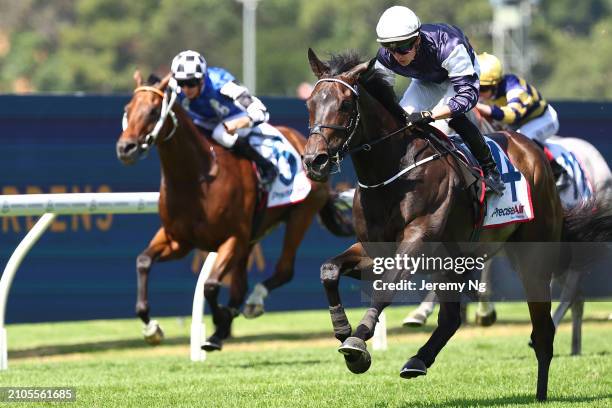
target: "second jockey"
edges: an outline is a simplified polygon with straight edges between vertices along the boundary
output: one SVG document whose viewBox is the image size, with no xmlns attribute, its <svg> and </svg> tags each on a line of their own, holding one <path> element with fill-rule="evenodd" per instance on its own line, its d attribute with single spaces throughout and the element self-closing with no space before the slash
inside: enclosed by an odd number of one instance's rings
<svg viewBox="0 0 612 408">
<path fill-rule="evenodd" d="M 254 162 L 260 171 L 261 183 L 267 187 L 273 183 L 278 174 L 277 168 L 249 144 L 248 138 L 251 128 L 268 121 L 269 115 L 265 106 L 259 99 L 251 95 L 248 89 L 237 82 L 234 76 L 222 68 L 216 67 L 208 67 L 206 61 L 200 53 L 190 50 L 186 50 L 175 56 L 171 65 L 172 74 L 181 90 L 178 97 L 182 105 L 187 111 L 196 125 L 211 133 L 212 138 L 221 145 Z"/>
<path fill-rule="evenodd" d="M 529 84 L 522 78 L 512 74 L 503 74 L 503 68 L 499 59 L 493 55 L 486 53 L 482 53 L 477 56 L 481 70 L 480 83 L 480 98 L 482 102 L 477 104 L 477 109 L 483 116 L 505 124 L 514 130 L 532 139 L 542 143 L 549 137 L 555 134 L 559 128 L 559 123 L 556 111 L 547 102 L 536 88 Z"/>
</svg>

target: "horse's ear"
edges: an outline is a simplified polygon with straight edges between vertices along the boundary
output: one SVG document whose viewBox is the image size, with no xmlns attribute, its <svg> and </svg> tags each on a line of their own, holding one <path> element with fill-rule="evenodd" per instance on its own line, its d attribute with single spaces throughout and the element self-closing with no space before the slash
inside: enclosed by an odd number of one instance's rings
<svg viewBox="0 0 612 408">
<path fill-rule="evenodd" d="M 142 86 L 143 81 L 141 73 L 139 70 L 136 70 L 133 75 L 133 79 L 135 80 L 137 88 L 141 86 Z"/>
<path fill-rule="evenodd" d="M 329 73 L 329 67 L 319 59 L 310 47 L 308 50 L 308 57 L 312 71 L 318 79 Z"/>
<path fill-rule="evenodd" d="M 165 90 L 168 85 L 169 82 L 172 77 L 172 72 L 169 72 L 160 82 L 157 88 L 163 91 L 164 90 Z"/>
<path fill-rule="evenodd" d="M 346 75 L 350 78 L 356 81 L 362 73 L 367 71 L 370 69 L 370 65 L 371 61 L 367 61 L 359 64 L 354 67 L 349 71 L 348 71 Z"/>
</svg>

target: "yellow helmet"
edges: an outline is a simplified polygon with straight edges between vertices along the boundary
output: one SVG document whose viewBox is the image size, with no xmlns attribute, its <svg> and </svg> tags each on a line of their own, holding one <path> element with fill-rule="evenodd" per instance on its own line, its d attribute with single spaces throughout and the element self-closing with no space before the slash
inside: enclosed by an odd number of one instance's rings
<svg viewBox="0 0 612 408">
<path fill-rule="evenodd" d="M 480 86 L 492 86 L 496 85 L 501 81 L 502 77 L 503 70 L 501 62 L 496 56 L 489 54 L 487 52 L 477 55 L 477 59 L 480 66 L 481 73 L 480 78 Z"/>
</svg>

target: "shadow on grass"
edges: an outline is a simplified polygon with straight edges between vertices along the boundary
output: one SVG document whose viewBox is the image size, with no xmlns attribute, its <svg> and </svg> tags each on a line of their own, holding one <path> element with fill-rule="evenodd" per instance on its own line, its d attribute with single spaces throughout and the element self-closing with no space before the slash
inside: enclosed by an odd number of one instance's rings
<svg viewBox="0 0 612 408">
<path fill-rule="evenodd" d="M 142 339 L 130 339 L 94 342 L 65 345 L 54 345 L 34 347 L 29 349 L 13 350 L 9 351 L 9 358 L 13 359 L 39 357 L 79 353 L 100 352 L 112 350 L 129 349 L 142 349 L 154 347 L 149 345 Z M 333 333 L 331 329 L 329 331 L 325 331 L 305 333 L 287 332 L 245 335 L 227 340 L 225 344 L 235 344 L 274 341 L 304 341 L 322 339 L 333 339 Z M 190 338 L 186 336 L 177 336 L 163 339 L 162 346 L 183 345 L 189 345 Z M 389 335 L 405 333 L 406 329 L 400 328 L 393 328 L 388 330 Z M 431 332 L 431 327 L 422 327 L 424 328 L 410 329 L 414 332 Z"/>
<path fill-rule="evenodd" d="M 485 407 L 497 407 L 509 405 L 526 405 L 539 403 L 535 397 L 535 390 L 533 395 L 516 395 L 494 398 L 459 398 L 448 400 L 444 402 L 436 402 L 435 408 L 468 406 Z M 572 404 L 581 403 L 589 403 L 599 401 L 604 401 L 612 398 L 612 394 L 599 395 L 584 397 L 575 396 L 553 397 L 549 397 L 547 402 L 555 402 Z M 412 404 L 401 405 L 399 406 L 408 408 L 413 406 Z"/>
<path fill-rule="evenodd" d="M 13 359 L 61 355 L 77 353 L 102 352 L 111 350 L 132 349 L 143 349 L 153 347 L 149 345 L 141 338 L 80 343 L 67 345 L 63 344 L 43 346 L 9 351 L 9 358 Z M 306 333 L 292 332 L 269 333 L 244 335 L 236 338 L 231 338 L 226 341 L 227 344 L 233 344 L 275 341 L 304 341 L 322 339 L 333 339 L 333 332 L 330 326 L 330 330 Z M 431 333 L 434 328 L 431 324 L 416 328 L 394 327 L 387 329 L 387 335 Z M 189 336 L 178 336 L 164 339 L 162 345 L 166 346 L 181 345 L 189 345 L 190 340 Z M 505 321 L 501 324 L 525 324 L 525 321 Z M 598 322 L 602 320 L 592 320 Z"/>
</svg>

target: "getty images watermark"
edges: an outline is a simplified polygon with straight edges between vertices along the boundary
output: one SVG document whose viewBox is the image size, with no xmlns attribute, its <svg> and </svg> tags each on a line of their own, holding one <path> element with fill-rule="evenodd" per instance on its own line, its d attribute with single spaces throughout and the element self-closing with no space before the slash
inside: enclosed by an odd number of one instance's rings
<svg viewBox="0 0 612 408">
<path fill-rule="evenodd" d="M 360 272 L 362 301 L 367 304 L 376 301 L 399 303 L 419 303 L 431 290 L 435 291 L 440 301 L 529 301 L 536 302 L 554 300 L 571 302 L 576 293 L 588 301 L 602 301 L 612 296 L 612 280 L 609 273 L 612 263 L 612 243 L 604 242 L 572 243 L 546 242 L 511 243 L 451 242 L 432 242 L 416 244 L 412 243 L 366 242 L 363 246 L 363 258 L 356 266 Z"/>
<path fill-rule="evenodd" d="M 372 271 L 374 275 L 381 275 L 390 271 L 402 271 L 411 275 L 419 273 L 454 273 L 462 276 L 465 272 L 480 271 L 484 269 L 488 255 L 456 257 L 446 256 L 427 256 L 423 254 L 412 256 L 396 254 L 392 257 L 374 257 Z M 428 291 L 432 290 L 461 292 L 475 291 L 481 293 L 485 293 L 487 289 L 487 283 L 476 279 L 467 279 L 459 281 L 437 281 L 432 282 L 424 280 L 417 281 L 410 279 L 401 279 L 396 281 L 388 282 L 381 278 L 373 280 L 372 287 L 374 291 Z"/>
</svg>

